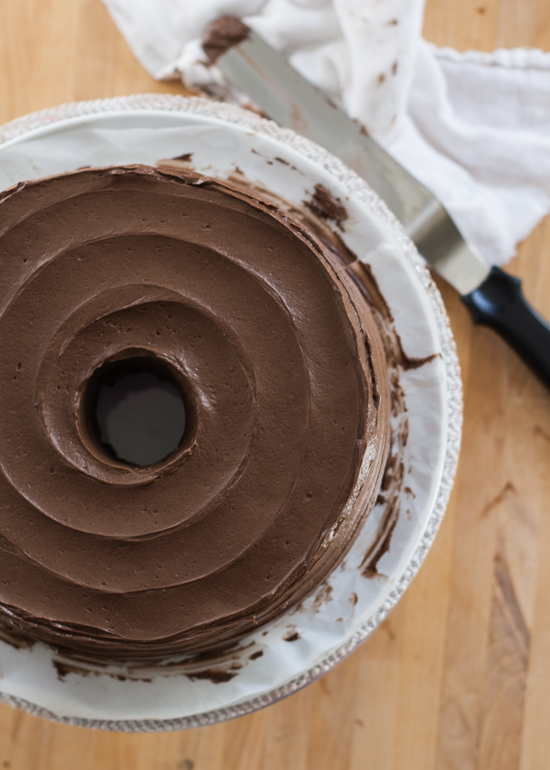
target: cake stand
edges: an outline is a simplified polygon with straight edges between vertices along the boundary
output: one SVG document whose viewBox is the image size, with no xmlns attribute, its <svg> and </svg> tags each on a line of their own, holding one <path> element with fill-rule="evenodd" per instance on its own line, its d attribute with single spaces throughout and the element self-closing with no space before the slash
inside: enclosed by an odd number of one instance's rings
<svg viewBox="0 0 550 770">
<path fill-rule="evenodd" d="M 391 501 L 384 497 L 371 513 L 348 554 L 320 588 L 301 605 L 211 661 L 173 660 L 151 667 L 105 667 L 80 665 L 60 657 L 42 644 L 22 645 L 15 640 L 0 642 L 0 699 L 33 714 L 75 725 L 130 732 L 173 730 L 212 724 L 257 710 L 299 690 L 338 664 L 375 630 L 406 591 L 432 544 L 446 507 L 457 466 L 462 416 L 462 389 L 455 347 L 441 297 L 417 251 L 389 210 L 361 178 L 321 147 L 246 110 L 208 100 L 154 94 L 69 104 L 26 116 L 0 128 L 0 190 L 24 181 L 89 166 L 140 163 L 154 165 L 175 159 L 204 174 L 224 178 L 235 176 L 298 208 L 321 183 L 344 202 L 349 215 L 342 238 L 372 272 L 392 313 L 391 331 L 409 357 L 425 361 L 422 365 L 393 367 L 394 406 L 392 452 L 403 468 Z"/>
</svg>

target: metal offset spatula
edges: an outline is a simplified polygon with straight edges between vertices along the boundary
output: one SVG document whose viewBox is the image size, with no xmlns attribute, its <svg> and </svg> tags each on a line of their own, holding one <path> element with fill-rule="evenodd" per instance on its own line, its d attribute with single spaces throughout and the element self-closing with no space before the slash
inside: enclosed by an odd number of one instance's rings
<svg viewBox="0 0 550 770">
<path fill-rule="evenodd" d="M 488 268 L 466 242 L 448 213 L 431 192 L 411 175 L 345 114 L 330 104 L 319 91 L 298 74 L 283 58 L 251 30 L 244 28 L 246 37 L 216 57 L 216 66 L 272 119 L 282 126 L 290 128 L 326 148 L 362 176 L 391 209 L 430 266 L 455 288 L 470 311 L 474 322 L 491 327 L 506 340 L 550 389 L 550 326 L 526 301 L 521 290 L 521 281 L 497 267 Z"/>
</svg>

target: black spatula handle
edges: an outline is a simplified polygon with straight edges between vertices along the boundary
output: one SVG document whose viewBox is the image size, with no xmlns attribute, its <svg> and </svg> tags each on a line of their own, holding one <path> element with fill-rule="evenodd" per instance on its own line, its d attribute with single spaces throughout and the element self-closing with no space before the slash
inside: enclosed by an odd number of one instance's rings
<svg viewBox="0 0 550 770">
<path fill-rule="evenodd" d="M 490 327 L 500 334 L 532 369 L 549 389 L 550 387 L 550 324 L 533 309 L 523 296 L 520 280 L 497 267 L 493 267 L 484 282 L 472 292 L 461 298 L 469 309 L 476 324 L 483 324 Z"/>
</svg>

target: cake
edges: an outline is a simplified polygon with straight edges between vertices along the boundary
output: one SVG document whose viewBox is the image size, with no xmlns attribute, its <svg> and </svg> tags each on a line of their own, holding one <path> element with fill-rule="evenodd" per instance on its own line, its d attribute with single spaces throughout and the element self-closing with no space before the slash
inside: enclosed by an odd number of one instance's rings
<svg viewBox="0 0 550 770">
<path fill-rule="evenodd" d="M 185 171 L 135 166 L 88 169 L 22 184 L 0 195 L 1 315 L 1 398 L 3 425 L 0 452 L 0 623 L 60 651 L 98 661 L 157 660 L 212 649 L 235 641 L 295 606 L 321 584 L 344 556 L 377 498 L 388 454 L 390 401 L 384 349 L 371 311 L 353 278 L 312 228 L 249 188 Z M 159 461 L 145 466 L 119 459 L 99 437 L 94 420 L 98 373 L 112 366 L 157 371 L 183 396 L 186 427 L 176 448 Z"/>
</svg>

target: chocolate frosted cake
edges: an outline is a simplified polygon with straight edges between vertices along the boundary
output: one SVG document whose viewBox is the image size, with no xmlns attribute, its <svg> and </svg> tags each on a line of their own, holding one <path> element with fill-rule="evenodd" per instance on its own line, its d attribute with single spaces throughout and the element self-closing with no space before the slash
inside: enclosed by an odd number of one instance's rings
<svg viewBox="0 0 550 770">
<path fill-rule="evenodd" d="M 243 187 L 190 173 L 136 166 L 86 170 L 20 185 L 0 195 L 1 328 L 0 621 L 25 635 L 94 660 L 152 660 L 204 650 L 233 641 L 296 605 L 324 580 L 342 558 L 377 497 L 389 445 L 389 395 L 385 357 L 373 316 L 352 278 L 307 225 Z M 186 414 L 185 430 L 173 452 L 151 465 L 120 459 L 101 438 L 97 423 L 98 373 L 127 365 L 131 370 L 156 371 L 182 395 Z"/>
</svg>

